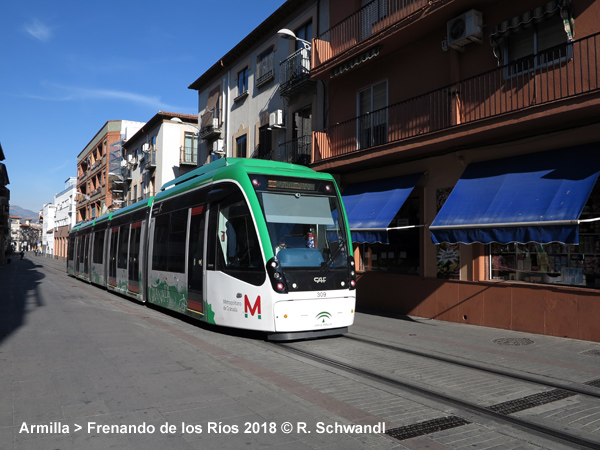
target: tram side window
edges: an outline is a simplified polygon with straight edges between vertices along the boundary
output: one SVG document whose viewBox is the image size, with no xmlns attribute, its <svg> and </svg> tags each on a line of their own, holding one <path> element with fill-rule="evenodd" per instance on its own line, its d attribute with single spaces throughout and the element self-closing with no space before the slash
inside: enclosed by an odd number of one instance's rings
<svg viewBox="0 0 600 450">
<path fill-rule="evenodd" d="M 105 235 L 105 231 L 98 231 L 94 233 L 93 257 L 93 264 L 101 264 L 103 261 L 103 252 Z"/>
<path fill-rule="evenodd" d="M 118 262 L 117 266 L 119 269 L 123 269 L 127 268 L 127 263 L 129 232 L 129 225 L 125 225 L 120 227 L 119 242 L 119 251 Z"/>
<path fill-rule="evenodd" d="M 157 216 L 155 220 L 152 262 L 152 270 L 164 271 L 182 273 L 185 271 L 185 248 L 188 210 L 184 209 L 170 213 Z"/>
<path fill-rule="evenodd" d="M 241 193 L 237 192 L 226 199 L 218 206 L 216 264 L 216 269 L 247 282 L 257 285 L 263 284 L 265 277 L 265 271 L 259 243 L 254 224 L 247 205 Z"/>
</svg>

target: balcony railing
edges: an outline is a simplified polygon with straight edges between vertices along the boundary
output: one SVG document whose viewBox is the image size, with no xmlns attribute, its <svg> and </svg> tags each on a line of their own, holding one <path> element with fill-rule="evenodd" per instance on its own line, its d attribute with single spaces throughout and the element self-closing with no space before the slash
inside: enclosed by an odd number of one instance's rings
<svg viewBox="0 0 600 450">
<path fill-rule="evenodd" d="M 195 147 L 185 146 L 181 147 L 180 154 L 180 164 L 189 165 L 197 165 L 197 150 Z"/>
<path fill-rule="evenodd" d="M 311 57 L 311 50 L 303 48 L 293 53 L 285 60 L 280 63 L 280 89 L 280 95 L 287 96 L 303 88 L 308 84 L 313 85 L 314 81 L 310 79 Z"/>
<path fill-rule="evenodd" d="M 313 40 L 314 61 L 314 69 L 355 46 L 359 43 L 401 21 L 420 9 L 428 6 L 431 2 L 427 0 L 374 0 L 363 7 L 359 10 Z"/>
<path fill-rule="evenodd" d="M 311 161 L 312 137 L 311 135 L 305 135 L 279 145 L 280 150 L 279 154 L 282 158 L 282 162 L 286 162 L 308 166 Z"/>
<path fill-rule="evenodd" d="M 600 33 L 590 37 L 569 43 L 544 52 L 543 56 L 531 57 L 419 96 L 335 125 L 313 134 L 314 162 L 385 144 L 394 142 L 472 122 L 502 115 L 587 93 L 600 90 Z"/>
</svg>

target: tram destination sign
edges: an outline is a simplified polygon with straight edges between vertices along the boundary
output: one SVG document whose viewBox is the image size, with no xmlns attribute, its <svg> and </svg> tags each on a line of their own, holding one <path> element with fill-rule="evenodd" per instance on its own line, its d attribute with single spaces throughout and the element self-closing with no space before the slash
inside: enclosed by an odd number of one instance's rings
<svg viewBox="0 0 600 450">
<path fill-rule="evenodd" d="M 300 181 L 291 179 L 268 179 L 268 189 L 280 190 L 303 191 L 316 191 L 316 184 L 311 182 Z"/>
</svg>

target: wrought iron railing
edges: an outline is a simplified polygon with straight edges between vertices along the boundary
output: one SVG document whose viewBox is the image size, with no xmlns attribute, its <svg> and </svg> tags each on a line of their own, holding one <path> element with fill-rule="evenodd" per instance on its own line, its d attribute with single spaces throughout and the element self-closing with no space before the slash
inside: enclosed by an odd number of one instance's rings
<svg viewBox="0 0 600 450">
<path fill-rule="evenodd" d="M 600 33 L 551 49 L 536 57 L 530 57 L 425 94 L 332 126 L 324 130 L 313 133 L 314 160 L 318 161 L 385 144 L 449 128 L 455 126 L 538 106 L 575 96 L 600 90 Z"/>
<path fill-rule="evenodd" d="M 311 161 L 312 145 L 312 135 L 305 135 L 279 145 L 280 150 L 279 154 L 284 162 L 309 166 Z"/>
<path fill-rule="evenodd" d="M 280 63 L 279 80 L 280 86 L 280 90 L 285 91 L 289 89 L 294 84 L 301 80 L 309 77 L 311 65 L 311 50 L 304 48 L 302 48 L 293 53 L 285 60 Z"/>
<path fill-rule="evenodd" d="M 180 164 L 197 164 L 197 148 L 192 146 L 182 146 L 180 152 Z"/>
</svg>

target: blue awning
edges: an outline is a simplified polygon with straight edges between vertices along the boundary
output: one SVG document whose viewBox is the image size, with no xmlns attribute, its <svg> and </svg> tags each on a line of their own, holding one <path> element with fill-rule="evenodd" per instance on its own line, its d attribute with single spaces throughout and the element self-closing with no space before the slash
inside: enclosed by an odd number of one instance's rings
<svg viewBox="0 0 600 450">
<path fill-rule="evenodd" d="M 353 242 L 359 243 L 366 242 L 372 243 L 377 242 L 388 243 L 388 227 L 414 188 L 422 174 L 414 174 L 403 176 L 353 184 L 348 186 L 344 191 L 342 196 L 347 214 Z"/>
<path fill-rule="evenodd" d="M 432 238 L 435 243 L 447 242 L 451 243 L 532 242 L 544 243 L 555 242 L 574 244 L 579 242 L 579 218 L 597 180 L 600 172 L 600 143 L 471 164 L 466 169 L 430 227 Z"/>
</svg>

